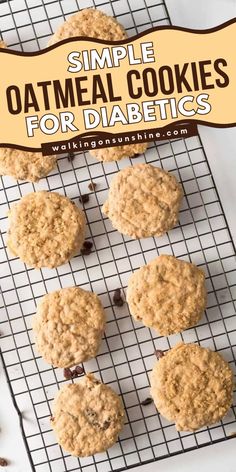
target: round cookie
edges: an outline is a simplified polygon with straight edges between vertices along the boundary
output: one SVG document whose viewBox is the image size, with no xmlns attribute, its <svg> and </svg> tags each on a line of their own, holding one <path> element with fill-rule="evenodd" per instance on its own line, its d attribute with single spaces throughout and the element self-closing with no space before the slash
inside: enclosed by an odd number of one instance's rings
<svg viewBox="0 0 236 472">
<path fill-rule="evenodd" d="M 127 300 L 131 314 L 137 321 L 142 321 L 144 325 L 157 330 L 160 335 L 165 336 L 180 332 L 197 324 L 201 317 L 206 305 L 206 297 L 205 276 L 203 271 L 193 264 L 176 258 L 169 255 L 161 255 L 133 273 L 128 281 Z"/>
<path fill-rule="evenodd" d="M 102 208 L 103 213 L 109 217 L 114 227 L 120 232 L 133 238 L 144 238 L 152 236 L 160 236 L 176 225 L 181 201 L 183 194 L 181 187 L 174 176 L 163 170 L 148 164 L 138 164 L 131 167 L 125 168 L 117 173 L 111 182 L 108 197 Z"/>
<path fill-rule="evenodd" d="M 143 154 L 146 150 L 149 144 L 145 143 L 137 143 L 135 144 L 120 146 L 105 148 L 90 150 L 90 154 L 95 157 L 100 161 L 108 162 L 111 161 L 117 161 L 123 158 L 128 157 L 133 157 L 137 155 Z"/>
<path fill-rule="evenodd" d="M 40 191 L 33 193 L 27 194 L 16 204 L 12 206 L 9 212 L 9 218 L 10 224 L 9 228 L 7 245 L 13 255 L 17 256 L 29 266 L 37 268 L 45 267 L 52 268 L 57 267 L 69 261 L 73 256 L 81 247 L 83 243 L 85 234 L 85 218 L 83 212 L 68 198 L 57 193 L 53 192 Z"/>
<path fill-rule="evenodd" d="M 53 168 L 55 168 L 57 160 L 56 156 L 43 156 L 42 153 L 38 152 L 33 153 L 33 152 L 22 151 L 17 149 L 7 148 L 0 148 L 0 175 L 5 175 L 10 176 L 17 180 L 25 180 L 31 182 L 36 182 L 50 173 Z"/>
<path fill-rule="evenodd" d="M 47 46 L 50 46 L 64 39 L 79 36 L 94 38 L 109 41 L 119 41 L 127 38 L 127 35 L 122 25 L 114 18 L 97 9 L 90 8 L 88 9 L 84 9 L 69 17 L 56 31 L 49 41 Z"/>
<path fill-rule="evenodd" d="M 97 380 L 93 374 L 88 374 L 76 384 L 65 385 L 58 393 L 53 404 L 53 416 L 51 424 L 56 436 L 57 441 L 70 455 L 83 457 L 93 455 L 99 452 L 103 452 L 113 445 L 117 440 L 118 435 L 124 423 L 124 410 L 120 398 L 111 388 Z"/>
<path fill-rule="evenodd" d="M 48 175 L 51 171 L 56 166 L 57 158 L 56 156 L 44 156 L 39 152 L 30 152 L 16 149 L 8 148 L 0 148 L 0 175 L 5 175 L 10 176 L 17 180 L 24 180 L 32 182 L 37 182 L 42 178 Z M 6 44 L 2 41 L 0 41 L 0 48 L 7 48 Z"/>
<path fill-rule="evenodd" d="M 175 422 L 177 431 L 194 431 L 206 426 L 211 425 L 222 419 L 229 409 L 232 403 L 233 389 L 233 373 L 227 362 L 217 353 L 196 344 L 186 344 L 182 343 L 177 345 L 165 354 L 155 365 L 151 374 L 151 394 L 158 410 L 167 420 Z"/>
<path fill-rule="evenodd" d="M 97 295 L 91 292 L 82 289 L 78 287 L 71 287 L 52 292 L 44 296 L 38 306 L 36 315 L 33 318 L 33 329 L 35 337 L 36 347 L 44 360 L 55 367 L 59 367 L 63 368 L 73 366 L 96 356 L 100 345 L 105 326 L 105 314 L 101 303 Z"/>
<path fill-rule="evenodd" d="M 123 26 L 115 19 L 96 9 L 90 8 L 82 10 L 68 18 L 56 31 L 49 41 L 48 46 L 52 45 L 64 39 L 77 36 L 83 36 L 110 41 L 119 41 L 127 38 L 127 35 Z M 147 143 L 138 143 L 129 145 L 105 148 L 106 149 L 95 149 L 90 151 L 91 155 L 102 161 L 116 161 L 121 159 L 124 157 L 131 157 L 137 154 L 143 153 L 147 147 Z"/>
</svg>

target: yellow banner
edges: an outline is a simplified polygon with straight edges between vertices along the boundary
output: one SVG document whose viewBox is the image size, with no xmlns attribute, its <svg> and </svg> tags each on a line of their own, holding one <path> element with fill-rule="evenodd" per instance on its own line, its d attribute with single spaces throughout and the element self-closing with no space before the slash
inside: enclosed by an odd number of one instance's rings
<svg viewBox="0 0 236 472">
<path fill-rule="evenodd" d="M 84 142 L 94 140 L 117 139 L 117 135 L 129 138 L 134 142 L 138 141 L 137 133 L 141 133 L 143 141 L 150 139 L 150 134 L 157 140 L 168 136 L 168 130 L 187 128 L 197 123 L 219 126 L 234 126 L 236 122 L 236 111 L 234 105 L 236 93 L 236 57 L 234 47 L 236 35 L 236 19 L 205 32 L 166 26 L 152 29 L 126 40 L 113 42 L 86 38 L 71 38 L 36 53 L 23 53 L 0 48 L 0 146 L 9 146 L 35 150 L 41 150 L 45 153 L 62 152 L 68 150 L 68 143 L 81 142 L 80 148 L 84 148 Z M 52 146 L 59 143 L 58 149 Z"/>
</svg>

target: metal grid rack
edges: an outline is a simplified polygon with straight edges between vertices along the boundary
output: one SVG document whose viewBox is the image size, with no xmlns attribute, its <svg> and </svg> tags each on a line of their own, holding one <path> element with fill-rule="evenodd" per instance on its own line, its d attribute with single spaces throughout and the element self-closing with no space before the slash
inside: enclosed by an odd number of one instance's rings
<svg viewBox="0 0 236 472">
<path fill-rule="evenodd" d="M 84 472 L 104 472 L 122 470 L 227 439 L 235 432 L 235 398 L 232 408 L 222 422 L 210 428 L 205 428 L 193 434 L 176 432 L 175 427 L 158 414 L 153 404 L 143 406 L 142 401 L 149 396 L 149 384 L 148 375 L 155 361 L 154 349 L 167 350 L 181 339 L 187 342 L 198 342 L 202 345 L 220 351 L 235 371 L 236 337 L 236 317 L 235 313 L 236 279 L 235 250 L 211 172 L 199 137 L 152 144 L 144 156 L 111 163 L 99 163 L 87 153 L 78 153 L 71 163 L 65 154 L 58 159 L 58 169 L 35 185 L 23 182 L 16 183 L 9 177 L 2 177 L 0 190 L 2 243 L 1 254 L 2 264 L 1 279 L 3 310 L 0 320 L 2 358 L 14 403 L 19 415 L 22 431 L 32 470 L 39 472 L 59 472 L 80 470 Z M 65 382 L 62 369 L 54 369 L 44 363 L 35 350 L 31 329 L 31 318 L 40 297 L 46 293 L 55 289 L 78 284 L 99 294 L 106 310 L 107 326 L 101 349 L 96 359 L 85 363 L 85 371 L 92 371 L 121 395 L 126 409 L 126 422 L 117 444 L 106 452 L 92 457 L 80 459 L 69 456 L 57 445 L 49 423 L 51 402 L 57 389 Z M 87 221 L 87 238 L 93 241 L 93 253 L 88 256 L 77 255 L 67 264 L 57 269 L 34 270 L 28 268 L 16 258 L 10 256 L 6 249 L 7 214 L 9 206 L 31 191 L 45 189 L 65 194 L 77 203 L 79 195 L 88 192 L 88 185 L 91 180 L 97 183 L 96 192 L 91 192 L 89 202 L 84 205 Z M 133 321 L 128 312 L 127 306 L 115 307 L 112 298 L 114 290 L 120 286 L 124 292 L 130 272 L 162 253 L 168 253 L 195 263 L 204 269 L 207 277 L 208 303 L 204 317 L 197 327 L 167 338 L 157 336 L 155 332 Z M 178 226 L 161 238 L 150 238 L 143 240 L 131 240 L 115 231 L 108 220 L 102 216 L 101 209 L 112 177 L 119 169 L 140 162 L 147 162 L 162 167 L 175 175 L 182 184 L 185 194 Z M 2 37 L 10 48 L 30 51 L 45 47 L 51 34 L 66 16 L 84 7 L 95 6 L 118 18 L 131 35 L 155 25 L 170 24 L 170 19 L 163 1 L 142 0 L 13 0 L 0 5 L 0 29 Z"/>
</svg>

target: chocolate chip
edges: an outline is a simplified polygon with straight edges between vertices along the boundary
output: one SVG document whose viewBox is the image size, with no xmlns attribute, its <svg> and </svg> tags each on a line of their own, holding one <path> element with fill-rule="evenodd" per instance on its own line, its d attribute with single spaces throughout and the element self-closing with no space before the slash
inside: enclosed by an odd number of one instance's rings
<svg viewBox="0 0 236 472">
<path fill-rule="evenodd" d="M 91 254 L 91 250 L 84 248 L 81 249 L 81 254 L 84 255 L 90 255 Z"/>
<path fill-rule="evenodd" d="M 65 368 L 63 372 L 64 376 L 67 380 L 70 380 L 76 378 L 84 373 L 84 371 L 83 367 L 78 365 L 73 370 L 69 368 Z"/>
<path fill-rule="evenodd" d="M 74 373 L 78 376 L 83 374 L 84 373 L 84 369 L 83 367 L 78 365 L 79 366 L 76 366 L 73 372 Z"/>
<path fill-rule="evenodd" d="M 51 416 L 50 420 L 52 423 L 55 419 L 54 416 Z"/>
<path fill-rule="evenodd" d="M 97 186 L 97 184 L 95 182 L 91 181 L 88 186 L 89 190 L 91 191 L 95 191 L 95 190 Z"/>
<path fill-rule="evenodd" d="M 6 459 L 2 458 L 0 458 L 0 467 L 6 467 L 8 465 L 8 461 Z"/>
<path fill-rule="evenodd" d="M 79 199 L 80 203 L 84 204 L 88 202 L 89 200 L 89 196 L 88 194 L 84 194 L 80 196 Z"/>
<path fill-rule="evenodd" d="M 64 377 L 69 380 L 70 379 L 74 378 L 73 377 L 73 373 L 71 369 L 69 368 L 65 368 L 63 372 Z"/>
<path fill-rule="evenodd" d="M 116 306 L 120 307 L 123 306 L 124 302 L 124 301 L 121 295 L 121 291 L 120 289 L 116 289 L 113 296 L 113 301 L 115 305 Z"/>
<path fill-rule="evenodd" d="M 72 162 L 74 160 L 75 156 L 72 152 L 68 154 L 68 158 L 69 162 Z"/>
<path fill-rule="evenodd" d="M 118 298 L 115 302 L 114 300 L 114 304 L 118 307 L 122 307 L 124 305 L 124 301 L 121 297 L 119 300 Z"/>
<path fill-rule="evenodd" d="M 91 250 L 93 246 L 93 242 L 89 241 L 84 241 L 83 246 L 81 250 L 81 254 L 84 255 L 90 255 L 92 251 Z"/>
<path fill-rule="evenodd" d="M 103 424 L 102 429 L 104 430 L 108 429 L 108 428 L 110 425 L 110 421 L 105 421 Z"/>
<path fill-rule="evenodd" d="M 161 350 L 156 349 L 155 352 L 155 354 L 158 360 L 165 355 L 163 351 Z"/>
<path fill-rule="evenodd" d="M 88 422 L 94 427 L 98 428 L 101 430 L 107 430 L 110 425 L 110 419 L 106 420 L 102 423 L 99 421 L 99 417 L 97 413 L 93 410 L 91 409 L 84 410 L 87 417 Z"/>
<path fill-rule="evenodd" d="M 150 397 L 146 398 L 143 402 L 142 400 L 141 405 L 145 406 L 151 404 L 153 401 L 154 400 Z"/>
<path fill-rule="evenodd" d="M 92 410 L 87 409 L 86 411 L 86 415 L 91 418 L 95 418 L 96 417 L 96 413 Z"/>
<path fill-rule="evenodd" d="M 93 242 L 91 241 L 86 241 L 88 240 L 84 241 L 83 246 L 84 247 L 88 249 L 91 249 L 93 246 Z"/>
<path fill-rule="evenodd" d="M 140 153 L 136 153 L 136 155 L 135 153 L 133 157 L 135 158 L 140 156 L 141 154 Z"/>
<path fill-rule="evenodd" d="M 87 418 L 88 422 L 94 427 L 101 429 L 102 429 L 98 419 L 97 414 L 95 411 L 88 409 L 85 411 Z"/>
</svg>

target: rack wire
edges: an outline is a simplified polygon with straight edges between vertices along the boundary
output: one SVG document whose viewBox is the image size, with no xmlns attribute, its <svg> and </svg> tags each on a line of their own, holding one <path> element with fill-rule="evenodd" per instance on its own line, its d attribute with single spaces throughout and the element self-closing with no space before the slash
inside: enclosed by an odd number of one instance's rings
<svg viewBox="0 0 236 472">
<path fill-rule="evenodd" d="M 215 184 L 200 137 L 185 138 L 152 144 L 144 155 L 137 158 L 108 163 L 97 162 L 87 153 L 77 153 L 71 162 L 66 154 L 58 158 L 58 169 L 36 184 L 14 181 L 9 177 L 2 177 L 0 193 L 1 211 L 1 282 L 3 309 L 0 321 L 1 339 L 1 354 L 14 404 L 18 414 L 31 470 L 38 472 L 60 472 L 64 471 L 103 472 L 124 470 L 230 438 L 235 431 L 235 395 L 233 406 L 222 422 L 194 433 L 178 433 L 173 425 L 158 414 L 153 403 L 145 406 L 141 404 L 149 395 L 149 373 L 155 361 L 154 349 L 167 350 L 181 340 L 195 342 L 220 352 L 235 371 L 236 337 L 236 316 L 235 311 L 236 289 L 235 249 Z M 42 295 L 55 289 L 75 285 L 94 291 L 101 297 L 107 316 L 106 332 L 97 358 L 84 364 L 85 371 L 92 371 L 121 395 L 126 411 L 126 422 L 116 445 L 107 451 L 92 457 L 78 459 L 69 455 L 59 447 L 50 428 L 51 402 L 58 388 L 66 382 L 61 369 L 54 369 L 47 365 L 36 352 L 32 338 L 31 319 L 38 301 Z M 93 240 L 93 252 L 88 256 L 77 255 L 67 264 L 57 269 L 30 270 L 18 259 L 10 256 L 6 249 L 7 211 L 12 204 L 29 192 L 44 189 L 65 194 L 77 204 L 80 194 L 89 193 L 88 184 L 92 181 L 97 184 L 96 191 L 90 193 L 89 202 L 84 205 L 87 222 L 87 239 Z M 161 253 L 171 254 L 194 263 L 203 268 L 206 274 L 208 294 L 208 302 L 204 317 L 197 327 L 167 338 L 157 336 L 155 332 L 134 321 L 129 315 L 127 305 L 115 307 L 112 296 L 115 289 L 121 288 L 124 295 L 130 273 Z M 161 238 L 151 238 L 135 241 L 123 236 L 113 229 L 108 219 L 102 217 L 101 206 L 105 200 L 111 179 L 119 169 L 139 162 L 145 162 L 162 167 L 175 175 L 182 185 L 185 193 L 178 226 Z M 11 0 L 0 5 L 0 34 L 10 48 L 27 51 L 44 48 L 51 34 L 66 17 L 82 8 L 94 6 L 117 18 L 131 35 L 157 25 L 169 24 L 170 20 L 164 1 L 142 0 Z"/>
</svg>

